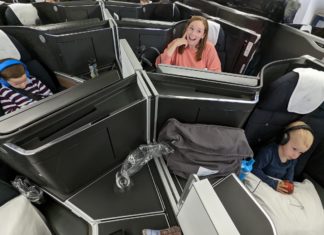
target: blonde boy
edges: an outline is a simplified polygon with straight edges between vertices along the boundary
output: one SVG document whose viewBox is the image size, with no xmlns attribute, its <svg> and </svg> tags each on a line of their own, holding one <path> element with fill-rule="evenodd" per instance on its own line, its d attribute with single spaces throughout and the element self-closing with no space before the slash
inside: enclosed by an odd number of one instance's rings
<svg viewBox="0 0 324 235">
<path fill-rule="evenodd" d="M 256 161 L 252 172 L 271 187 L 277 191 L 283 193 L 289 193 L 287 186 L 283 181 L 286 180 L 293 182 L 294 174 L 294 169 L 298 158 L 304 153 L 309 150 L 314 140 L 312 129 L 305 123 L 301 121 L 297 121 L 288 125 L 285 129 L 279 143 L 272 143 L 261 149 L 255 157 Z"/>
</svg>

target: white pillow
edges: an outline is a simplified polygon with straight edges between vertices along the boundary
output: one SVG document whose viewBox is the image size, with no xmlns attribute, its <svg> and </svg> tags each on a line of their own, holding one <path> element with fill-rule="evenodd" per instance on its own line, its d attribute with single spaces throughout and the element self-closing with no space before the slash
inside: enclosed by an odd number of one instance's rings
<svg viewBox="0 0 324 235">
<path fill-rule="evenodd" d="M 19 52 L 8 36 L 1 30 L 0 31 L 0 60 L 8 58 L 11 58 L 19 60 L 21 59 L 20 53 Z"/>
<path fill-rule="evenodd" d="M 5 235 L 50 235 L 52 234 L 45 223 L 40 214 L 38 210 L 22 195 L 21 195 L 14 198 L 6 203 L 0 207 L 0 219 L 1 223 L 0 230 L 0 234 Z"/>
<path fill-rule="evenodd" d="M 40 20 L 37 10 L 31 3 L 13 3 L 15 4 L 10 4 L 8 7 L 12 10 L 20 21 L 24 26 L 31 26 L 36 25 L 36 22 Z"/>
<path fill-rule="evenodd" d="M 218 39 L 220 28 L 220 24 L 217 23 L 213 21 L 209 20 L 208 21 L 208 39 L 207 37 L 208 41 L 209 41 L 214 45 L 216 45 Z"/>
</svg>

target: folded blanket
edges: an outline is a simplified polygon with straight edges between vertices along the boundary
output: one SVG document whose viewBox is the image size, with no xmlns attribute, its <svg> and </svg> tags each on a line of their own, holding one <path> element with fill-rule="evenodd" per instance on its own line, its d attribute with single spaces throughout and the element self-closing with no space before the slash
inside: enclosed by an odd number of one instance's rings
<svg viewBox="0 0 324 235">
<path fill-rule="evenodd" d="M 52 234 L 48 228 L 40 213 L 31 203 L 31 202 L 22 195 L 20 195 L 13 199 L 7 202 L 7 203 L 0 207 L 0 222 L 1 220 L 0 233 L 2 235 L 50 235 Z"/>
<path fill-rule="evenodd" d="M 315 235 L 324 234 L 324 211 L 319 197 L 313 185 L 309 180 L 305 180 L 302 182 L 294 182 L 295 187 L 293 194 L 289 195 L 280 193 L 274 190 L 256 176 L 251 173 L 247 175 L 244 183 L 248 189 L 252 192 L 256 199 L 273 221 L 275 225 L 278 235 Z"/>
</svg>

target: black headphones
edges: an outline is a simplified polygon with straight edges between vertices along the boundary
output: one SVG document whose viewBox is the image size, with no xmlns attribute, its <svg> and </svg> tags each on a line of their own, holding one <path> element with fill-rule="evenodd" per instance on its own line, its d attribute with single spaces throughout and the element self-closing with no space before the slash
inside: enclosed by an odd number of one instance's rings
<svg viewBox="0 0 324 235">
<path fill-rule="evenodd" d="M 305 124 L 301 125 L 299 125 L 291 127 L 288 127 L 284 129 L 282 136 L 279 142 L 280 145 L 284 145 L 288 143 L 290 139 L 289 131 L 290 132 L 296 130 L 302 129 L 307 130 L 313 135 L 313 131 L 309 125 Z"/>
</svg>

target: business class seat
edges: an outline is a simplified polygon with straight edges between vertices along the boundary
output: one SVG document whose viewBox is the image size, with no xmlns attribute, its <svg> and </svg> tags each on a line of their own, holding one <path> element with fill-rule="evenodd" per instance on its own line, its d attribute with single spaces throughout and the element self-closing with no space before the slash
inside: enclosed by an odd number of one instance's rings
<svg viewBox="0 0 324 235">
<path fill-rule="evenodd" d="M 55 93 L 61 89 L 59 84 L 54 75 L 43 66 L 37 59 L 33 58 L 27 49 L 17 40 L 13 37 L 7 34 L 0 30 L 0 41 L 3 48 L 9 48 L 3 51 L 6 52 L 1 54 L 0 58 L 3 59 L 8 58 L 12 58 L 20 60 L 25 63 L 29 70 L 31 74 L 36 77 L 40 80 L 50 89 Z"/>
<path fill-rule="evenodd" d="M 218 22 L 208 19 L 208 21 L 207 19 L 209 31 L 208 29 L 208 39 L 215 47 L 217 51 L 222 66 L 222 70 L 224 69 L 226 61 L 226 34 L 222 27 Z M 181 37 L 185 26 L 186 21 L 181 21 L 184 23 L 177 25 L 176 32 L 174 35 L 174 38 Z"/>
<path fill-rule="evenodd" d="M 38 25 L 42 24 L 41 20 L 39 16 L 36 8 L 30 3 L 14 3 L 9 5 L 5 12 L 5 14 L 6 20 L 8 25 L 18 25 L 31 26 Z"/>
<path fill-rule="evenodd" d="M 9 4 L 5 12 L 6 23 L 9 25 L 19 25 L 30 26 L 52 24 L 56 23 L 60 23 L 70 21 L 75 21 L 91 19 L 95 19 L 102 20 L 102 14 L 100 6 L 96 2 L 90 1 L 72 1 L 74 2 L 50 3 L 46 2 L 28 3 L 15 3 Z"/>
<path fill-rule="evenodd" d="M 0 55 L 0 59 L 11 58 L 20 60 L 25 63 L 31 75 L 42 81 L 53 93 L 57 93 L 58 91 L 62 89 L 59 84 L 55 77 L 37 60 L 32 57 L 28 51 L 24 48 L 20 42 L 13 37 L 7 34 L 0 30 L 0 44 L 4 49 Z M 0 116 L 4 115 L 2 108 L 0 108 Z"/>
<path fill-rule="evenodd" d="M 25 63 L 27 66 L 32 75 L 33 75 L 39 79 L 55 93 L 59 90 L 59 86 L 58 82 L 54 79 L 50 72 L 38 61 L 34 58 L 31 55 L 21 43 L 13 37 L 9 35 L 8 35 L 1 30 L 0 31 L 0 40 L 2 47 L 8 47 L 8 50 L 3 50 L 7 53 L 2 53 L 1 55 L 1 59 L 7 58 L 11 58 L 18 59 Z"/>
<path fill-rule="evenodd" d="M 315 140 L 310 150 L 305 153 L 302 157 L 298 159 L 298 163 L 295 169 L 295 175 L 297 180 L 301 179 L 304 170 L 308 160 L 316 148 L 320 145 L 320 141 L 324 139 L 324 128 L 322 124 L 324 117 L 324 105 L 323 103 L 313 111 L 305 114 L 294 112 L 290 112 L 287 110 L 290 99 L 296 87 L 300 75 L 294 71 L 291 71 L 295 68 L 302 67 L 313 68 L 324 72 L 324 68 L 315 63 L 311 63 L 308 59 L 303 60 L 299 58 L 270 64 L 261 71 L 261 76 L 264 76 L 267 70 L 270 71 L 263 79 L 264 83 L 264 87 L 260 95 L 260 99 L 245 126 L 246 135 L 249 143 L 255 152 L 261 147 L 269 143 L 277 140 L 285 126 L 294 121 L 299 120 L 303 120 L 313 129 Z M 267 81 L 268 78 L 276 80 Z"/>
</svg>

